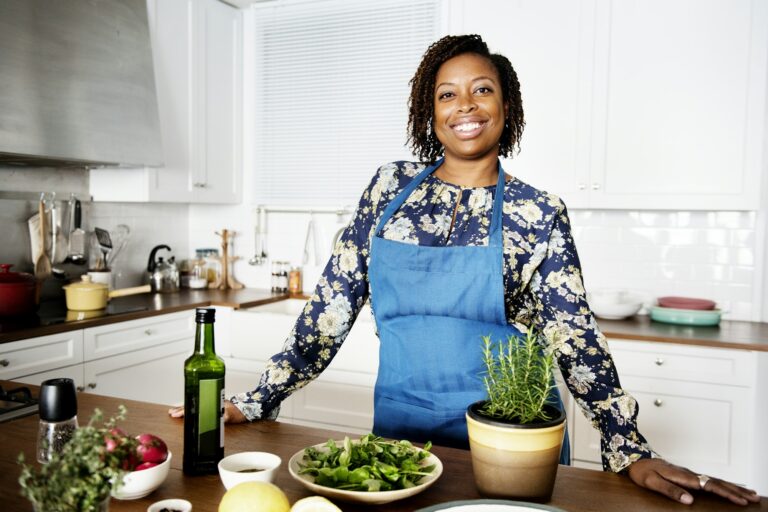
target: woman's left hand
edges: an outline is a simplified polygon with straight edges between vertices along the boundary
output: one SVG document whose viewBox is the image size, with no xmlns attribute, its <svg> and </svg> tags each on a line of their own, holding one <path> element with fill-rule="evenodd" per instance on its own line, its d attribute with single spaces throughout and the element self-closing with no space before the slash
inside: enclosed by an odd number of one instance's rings
<svg viewBox="0 0 768 512">
<path fill-rule="evenodd" d="M 697 474 L 685 468 L 671 464 L 662 459 L 640 459 L 629 466 L 628 473 L 630 479 L 638 485 L 662 494 L 682 504 L 692 504 L 694 500 L 693 495 L 685 489 L 703 490 L 714 493 L 725 498 L 738 505 L 747 505 L 751 502 L 760 502 L 760 496 L 754 491 L 720 479 Z"/>
</svg>

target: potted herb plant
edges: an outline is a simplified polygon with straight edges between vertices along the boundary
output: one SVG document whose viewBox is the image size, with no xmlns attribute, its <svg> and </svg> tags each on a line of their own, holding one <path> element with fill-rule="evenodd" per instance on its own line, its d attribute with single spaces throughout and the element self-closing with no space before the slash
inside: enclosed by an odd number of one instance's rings
<svg viewBox="0 0 768 512">
<path fill-rule="evenodd" d="M 535 333 L 531 328 L 524 337 L 509 336 L 506 342 L 494 343 L 489 336 L 483 336 L 484 381 L 488 399 L 470 404 L 466 414 L 474 477 L 479 491 L 486 496 L 522 498 L 537 501 L 547 501 L 551 495 L 558 465 L 565 427 L 565 414 L 553 400 L 553 354 L 541 346 Z"/>
<path fill-rule="evenodd" d="M 125 418 L 126 409 L 121 405 L 117 415 L 97 426 L 103 417 L 101 411 L 96 409 L 88 424 L 75 430 L 73 436 L 62 448 L 60 452 L 53 454 L 49 462 L 38 467 L 26 463 L 22 454 L 18 457 L 22 469 L 19 479 L 22 494 L 31 501 L 36 511 L 43 512 L 58 511 L 107 512 L 112 488 L 122 484 L 122 477 L 135 453 L 137 441 L 124 435 L 115 425 L 117 421 Z"/>
</svg>

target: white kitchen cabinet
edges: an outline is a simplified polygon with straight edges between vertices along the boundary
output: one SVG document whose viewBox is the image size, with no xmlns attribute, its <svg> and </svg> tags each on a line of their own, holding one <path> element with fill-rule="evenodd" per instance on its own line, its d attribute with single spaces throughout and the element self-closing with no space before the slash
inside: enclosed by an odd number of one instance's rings
<svg viewBox="0 0 768 512">
<path fill-rule="evenodd" d="M 0 380 L 17 380 L 28 375 L 38 374 L 56 369 L 83 363 L 83 331 L 79 330 L 11 342 L 0 345 Z"/>
<path fill-rule="evenodd" d="M 0 367 L 0 378 L 31 384 L 39 384 L 45 379 L 67 377 L 74 380 L 78 390 L 122 398 L 167 404 L 183 403 L 183 362 L 194 350 L 194 311 L 190 310 L 46 336 L 12 342 L 0 345 L 0 361 L 9 363 Z"/>
<path fill-rule="evenodd" d="M 183 339 L 149 348 L 133 351 L 123 354 L 87 362 L 84 367 L 85 391 L 108 396 L 170 405 L 184 403 L 184 361 L 192 353 L 193 339 L 188 336 Z"/>
<path fill-rule="evenodd" d="M 768 4 L 759 0 L 649 1 L 509 2 L 501 0 L 453 1 L 449 25 L 450 32 L 483 34 L 492 48 L 508 56 L 519 74 L 527 123 L 519 156 L 504 164 L 507 171 L 534 185 L 559 195 L 573 208 L 748 210 L 758 208 L 761 172 L 767 163 L 763 148 L 766 131 L 766 75 L 768 55 Z"/>
<path fill-rule="evenodd" d="M 164 166 L 159 168 L 121 169 L 97 169 L 90 172 L 90 191 L 95 201 L 237 203 L 241 201 L 241 111 L 242 23 L 240 11 L 217 0 L 148 0 L 149 23 L 152 40 L 157 94 L 164 153 Z"/>
<path fill-rule="evenodd" d="M 357 433 L 371 432 L 373 420 L 373 393 L 378 367 L 378 342 L 369 307 L 365 306 L 361 311 L 358 318 L 343 345 L 330 364 L 320 376 L 305 387 L 293 393 L 281 406 L 280 420 L 284 421 Z M 268 305 L 233 312 L 230 352 L 227 361 L 227 384 L 228 394 L 253 389 L 258 383 L 258 379 L 268 359 L 281 350 L 305 303 L 301 300 L 290 299 Z"/>
<path fill-rule="evenodd" d="M 637 400 L 639 406 L 638 427 L 655 451 L 670 462 L 755 488 L 763 494 L 767 491 L 762 460 L 768 455 L 758 434 L 764 432 L 765 414 L 759 411 L 764 400 L 760 401 L 759 370 L 766 356 L 747 351 L 662 343 L 630 341 L 611 339 L 610 346 L 623 387 Z M 594 468 L 600 465 L 600 439 L 598 433 L 586 420 L 579 410 L 571 410 L 569 426 L 574 434 L 573 458 L 575 465 Z"/>
</svg>

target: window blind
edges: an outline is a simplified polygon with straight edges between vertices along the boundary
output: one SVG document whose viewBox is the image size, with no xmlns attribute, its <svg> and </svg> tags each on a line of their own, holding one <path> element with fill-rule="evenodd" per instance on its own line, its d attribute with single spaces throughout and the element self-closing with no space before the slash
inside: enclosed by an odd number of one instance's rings
<svg viewBox="0 0 768 512">
<path fill-rule="evenodd" d="M 255 7 L 255 121 L 254 130 L 255 200 L 260 203 L 280 205 L 335 206 L 355 204 L 379 166 L 389 161 L 413 158 L 406 146 L 408 84 L 425 50 L 436 38 L 438 28 L 436 0 L 356 0 L 318 0 L 302 2 L 279 2 L 259 4 Z"/>
</svg>

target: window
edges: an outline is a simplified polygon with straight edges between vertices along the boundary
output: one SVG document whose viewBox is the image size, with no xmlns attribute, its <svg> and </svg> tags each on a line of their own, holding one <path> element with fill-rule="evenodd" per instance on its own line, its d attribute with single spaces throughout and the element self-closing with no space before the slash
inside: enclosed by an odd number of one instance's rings
<svg viewBox="0 0 768 512">
<path fill-rule="evenodd" d="M 355 204 L 379 165 L 393 160 L 413 158 L 406 146 L 407 104 L 410 81 L 422 55 L 439 33 L 435 0 L 344 1 L 340 0 L 287 1 L 259 4 L 254 7 L 255 85 L 253 141 L 255 173 L 255 202 L 274 205 L 337 206 Z"/>
</svg>

